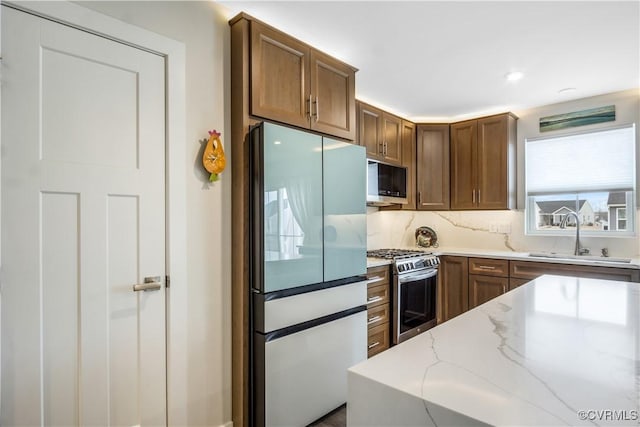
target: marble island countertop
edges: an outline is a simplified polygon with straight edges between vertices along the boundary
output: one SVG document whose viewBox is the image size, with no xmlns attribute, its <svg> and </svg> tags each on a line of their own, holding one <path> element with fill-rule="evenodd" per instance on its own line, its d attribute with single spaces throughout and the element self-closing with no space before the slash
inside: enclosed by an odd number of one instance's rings
<svg viewBox="0 0 640 427">
<path fill-rule="evenodd" d="M 349 426 L 538 425 L 638 425 L 640 413 L 640 284 L 634 283 L 545 275 L 467 312 L 351 368 L 348 374 L 349 393 L 347 409 Z"/>
<path fill-rule="evenodd" d="M 640 413 L 640 284 L 592 279 L 546 275 L 471 310 L 351 368 L 348 375 L 349 393 L 347 407 L 349 426 L 535 425 L 638 425 Z"/>
<path fill-rule="evenodd" d="M 428 248 L 410 247 L 401 249 L 423 250 L 439 256 L 446 255 L 501 259 L 566 264 L 600 266 L 635 269 L 640 269 L 640 259 L 636 258 L 628 258 L 629 262 L 620 262 L 621 258 L 607 258 L 595 256 L 583 256 L 573 258 L 573 255 L 562 255 L 550 253 L 546 254 L 543 252 L 519 252 L 465 248 L 442 247 L 434 248 Z M 379 258 L 367 258 L 367 267 L 372 267 L 391 264 L 392 261 Z"/>
</svg>

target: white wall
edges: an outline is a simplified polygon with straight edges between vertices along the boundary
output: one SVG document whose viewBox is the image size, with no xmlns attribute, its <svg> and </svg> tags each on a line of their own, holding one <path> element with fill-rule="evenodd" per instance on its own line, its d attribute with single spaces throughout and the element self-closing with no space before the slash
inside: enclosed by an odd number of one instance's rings
<svg viewBox="0 0 640 427">
<path fill-rule="evenodd" d="M 437 232 L 440 245 L 445 247 L 470 248 L 524 252 L 539 251 L 573 252 L 574 236 L 549 237 L 545 236 L 525 236 L 524 228 L 524 139 L 539 136 L 539 118 L 551 115 L 614 104 L 616 108 L 616 121 L 570 129 L 566 133 L 627 123 L 635 123 L 640 126 L 640 89 L 625 91 L 556 104 L 515 112 L 518 117 L 518 210 L 508 211 L 454 211 L 442 212 L 380 211 L 376 208 L 369 208 L 367 217 L 368 241 L 367 245 L 369 249 L 388 247 L 406 247 L 415 245 L 414 232 L 419 226 L 429 226 Z M 601 248 L 607 247 L 611 256 L 626 257 L 637 257 L 640 253 L 639 238 L 619 238 L 581 237 L 582 245 L 590 248 L 593 254 L 599 255 Z M 490 233 L 491 225 L 506 226 L 508 231 L 497 233 Z M 636 136 L 640 141 L 640 129 L 636 129 Z M 640 149 L 636 148 L 636 153 L 640 157 Z"/>
<path fill-rule="evenodd" d="M 222 139 L 228 154 L 229 147 L 226 130 L 230 128 L 230 116 L 225 106 L 229 105 L 229 28 L 225 9 L 213 2 L 197 1 L 87 1 L 78 4 L 184 43 L 186 51 L 186 162 L 187 234 L 186 238 L 188 284 L 186 310 L 187 324 L 184 353 L 174 356 L 183 358 L 187 383 L 178 385 L 185 388 L 187 408 L 169 408 L 180 415 L 177 419 L 190 426 L 214 426 L 229 423 L 231 419 L 231 353 L 230 286 L 231 174 L 229 169 L 222 173 L 220 181 L 211 184 L 201 166 L 202 144 L 208 137 L 208 130 L 215 129 L 222 132 Z"/>
</svg>

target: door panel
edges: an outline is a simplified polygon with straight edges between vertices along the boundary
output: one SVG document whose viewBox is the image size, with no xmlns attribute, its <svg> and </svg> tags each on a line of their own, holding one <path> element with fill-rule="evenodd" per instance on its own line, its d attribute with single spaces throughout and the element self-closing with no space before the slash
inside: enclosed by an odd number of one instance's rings
<svg viewBox="0 0 640 427">
<path fill-rule="evenodd" d="M 508 154 L 507 140 L 508 134 L 507 127 L 508 115 L 478 119 L 478 187 L 477 202 L 481 209 L 506 209 L 508 198 L 508 184 L 507 179 L 508 173 L 507 152 Z"/>
<path fill-rule="evenodd" d="M 300 127 L 309 127 L 309 97 L 310 87 L 309 58 L 310 52 L 309 47 L 299 42 L 255 21 L 251 21 L 251 114 L 260 117 L 268 118 Z"/>
<path fill-rule="evenodd" d="M 329 281 L 353 276 L 366 274 L 366 164 L 365 149 L 359 146 L 323 137 L 324 225 L 324 280 Z"/>
<path fill-rule="evenodd" d="M 318 135 L 264 122 L 263 157 L 264 161 L 262 175 L 264 190 L 263 222 L 264 256 L 264 293 L 323 282 L 323 271 L 322 224 L 323 219 L 322 164 L 322 137 Z"/>
<path fill-rule="evenodd" d="M 163 287 L 165 272 L 165 128 L 164 61 L 162 57 L 5 7 L 1 31 L 12 36 L 3 42 L 2 207 L 3 298 L 2 303 L 2 425 L 141 425 L 166 423 L 165 334 L 165 295 Z M 150 276 L 161 276 L 160 291 L 134 292 L 132 286 Z"/>
<path fill-rule="evenodd" d="M 351 140 L 355 140 L 355 73 L 352 68 L 318 51 L 311 50 L 311 81 L 313 85 L 311 92 L 314 104 L 311 122 L 311 129 Z"/>
<path fill-rule="evenodd" d="M 418 210 L 448 210 L 450 206 L 450 187 L 449 158 L 450 154 L 449 125 L 419 125 L 418 129 L 417 150 L 417 159 L 416 166 L 417 172 Z"/>
<path fill-rule="evenodd" d="M 476 174 L 476 162 L 477 120 L 454 124 L 450 126 L 451 134 L 451 209 L 476 209 L 476 204 L 475 194 L 477 181 Z"/>
</svg>

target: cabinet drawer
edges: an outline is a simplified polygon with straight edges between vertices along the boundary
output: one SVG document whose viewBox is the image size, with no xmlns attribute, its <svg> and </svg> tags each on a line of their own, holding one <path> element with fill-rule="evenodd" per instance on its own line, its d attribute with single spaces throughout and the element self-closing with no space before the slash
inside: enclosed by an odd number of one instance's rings
<svg viewBox="0 0 640 427">
<path fill-rule="evenodd" d="M 390 265 L 383 265 L 383 266 L 367 268 L 367 275 L 368 283 L 369 287 L 376 286 L 384 284 L 388 285 L 390 280 Z"/>
<path fill-rule="evenodd" d="M 469 258 L 469 274 L 475 274 L 491 276 L 505 277 L 509 277 L 509 261 L 501 259 L 475 258 Z"/>
<path fill-rule="evenodd" d="M 390 338 L 389 324 L 387 323 L 375 327 L 368 330 L 368 357 L 371 357 L 376 354 L 380 352 L 389 348 L 389 336 Z"/>
<path fill-rule="evenodd" d="M 384 323 L 388 323 L 389 319 L 389 304 L 380 304 L 367 309 L 367 322 L 369 329 L 375 327 Z"/>
<path fill-rule="evenodd" d="M 632 269 L 610 267 L 549 263 L 528 261 L 512 261 L 510 268 L 511 270 L 510 277 L 532 280 L 544 274 L 549 274 L 565 276 L 571 276 L 600 279 L 636 282 L 640 281 L 640 271 Z"/>
<path fill-rule="evenodd" d="M 384 304 L 388 305 L 390 300 L 389 295 L 389 284 L 383 284 L 378 286 L 369 286 L 367 290 L 367 301 L 368 307 L 371 307 Z"/>
</svg>

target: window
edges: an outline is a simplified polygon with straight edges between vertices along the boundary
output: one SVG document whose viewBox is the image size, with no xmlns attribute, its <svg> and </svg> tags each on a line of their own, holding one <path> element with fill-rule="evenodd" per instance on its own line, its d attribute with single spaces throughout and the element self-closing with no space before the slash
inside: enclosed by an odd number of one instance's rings
<svg viewBox="0 0 640 427">
<path fill-rule="evenodd" d="M 586 234 L 603 235 L 635 235 L 635 125 L 628 125 L 584 133 L 525 140 L 526 234 L 553 235 L 568 233 L 574 234 L 577 220 L 581 228 Z M 566 221 L 566 231 L 559 227 Z"/>
</svg>

